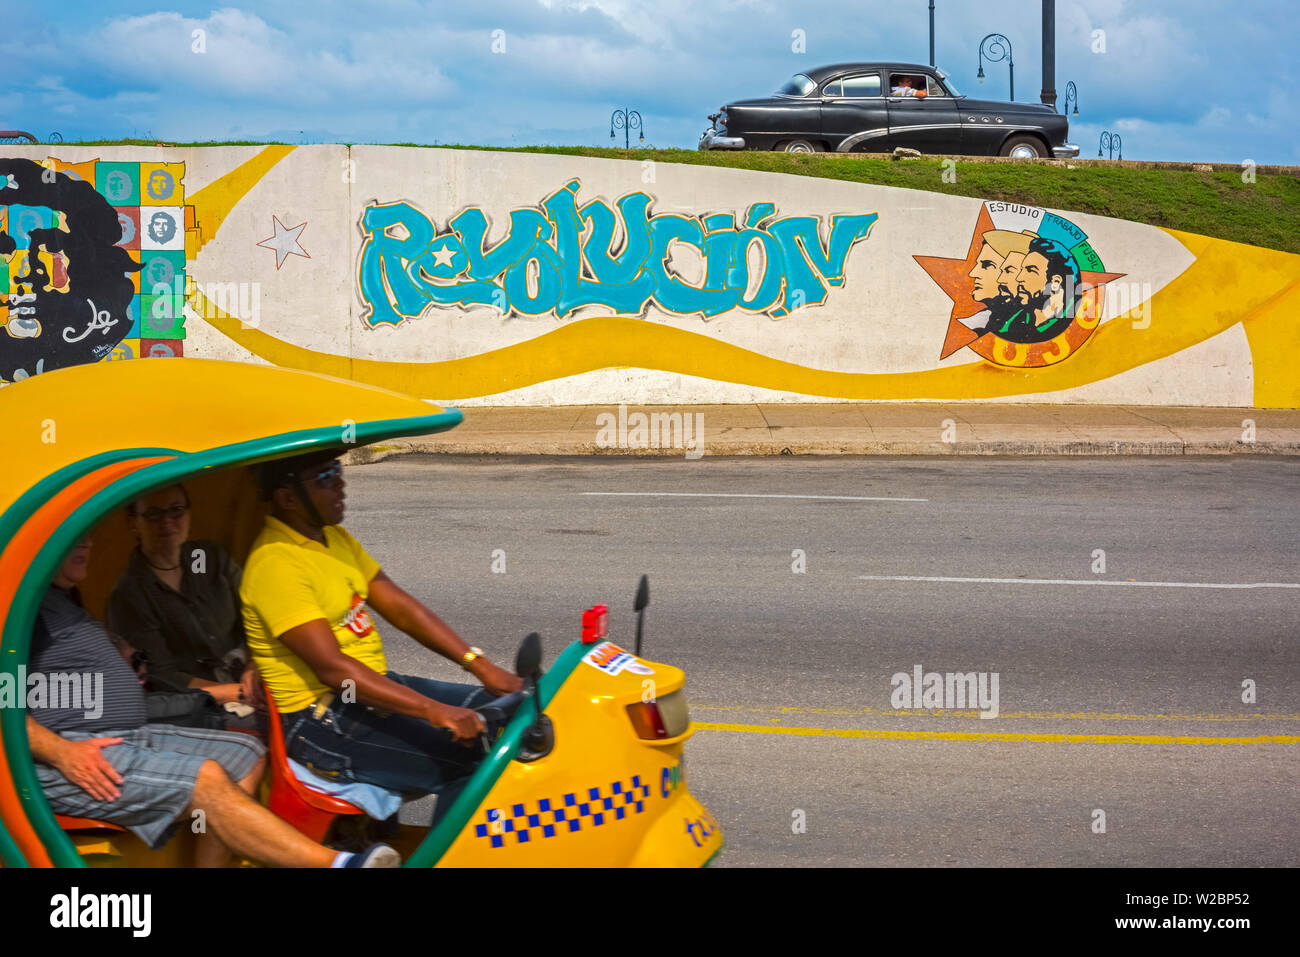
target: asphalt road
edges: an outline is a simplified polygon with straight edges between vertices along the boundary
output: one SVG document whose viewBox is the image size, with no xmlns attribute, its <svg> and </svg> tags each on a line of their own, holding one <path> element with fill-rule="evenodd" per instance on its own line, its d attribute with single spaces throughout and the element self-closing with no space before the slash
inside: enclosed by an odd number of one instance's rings
<svg viewBox="0 0 1300 957">
<path fill-rule="evenodd" d="M 1300 634 L 1300 460 L 1232 458 L 1122 459 L 527 459 L 418 457 L 349 468 L 347 525 L 399 581 L 474 642 L 507 663 L 525 632 L 541 631 L 549 662 L 578 632 L 580 610 L 602 600 L 611 606 L 611 638 L 631 642 L 633 592 L 641 572 L 652 581 L 644 656 L 683 667 L 697 733 L 687 746 L 690 786 L 723 825 L 723 865 L 974 865 L 1295 866 L 1300 863 Z M 922 671 L 998 674 L 998 717 L 981 719 L 978 708 L 894 708 L 891 675 Z M 453 676 L 405 637 L 389 633 L 390 665 L 400 670 Z M 505 573 L 491 571 L 497 549 L 504 551 Z M 1256 701 L 1242 702 L 1246 680 L 1254 683 Z"/>
</svg>

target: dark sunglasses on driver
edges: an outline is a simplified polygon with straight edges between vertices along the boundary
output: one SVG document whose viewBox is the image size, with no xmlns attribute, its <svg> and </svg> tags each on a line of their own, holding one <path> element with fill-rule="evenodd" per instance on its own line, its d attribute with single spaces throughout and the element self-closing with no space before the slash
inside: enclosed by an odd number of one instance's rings
<svg viewBox="0 0 1300 957">
<path fill-rule="evenodd" d="M 315 468 L 299 473 L 303 479 L 322 486 L 332 485 L 342 479 L 343 468 L 340 462 L 336 460 L 323 467 Z"/>
</svg>

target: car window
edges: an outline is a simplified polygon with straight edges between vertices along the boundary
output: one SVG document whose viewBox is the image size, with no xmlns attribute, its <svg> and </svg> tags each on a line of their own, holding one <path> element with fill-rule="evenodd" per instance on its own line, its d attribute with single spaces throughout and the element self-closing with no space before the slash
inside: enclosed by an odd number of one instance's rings
<svg viewBox="0 0 1300 957">
<path fill-rule="evenodd" d="M 795 74 L 778 90 L 778 94 L 793 96 L 804 96 L 812 90 L 816 88 L 816 84 L 809 78 L 802 74 Z"/>
<path fill-rule="evenodd" d="M 943 82 L 943 86 L 947 89 L 948 93 L 955 97 L 963 96 L 955 86 L 947 73 L 941 69 L 936 69 Z"/>
<path fill-rule="evenodd" d="M 823 95 L 829 97 L 838 97 L 842 96 L 841 86 L 841 82 L 838 78 L 826 84 L 823 90 Z"/>
<path fill-rule="evenodd" d="M 895 73 L 891 75 L 890 88 L 892 96 L 916 96 L 920 92 L 927 92 L 927 77 L 923 75 Z"/>
<path fill-rule="evenodd" d="M 879 74 L 873 73 L 844 78 L 842 83 L 843 89 L 842 96 L 852 98 L 858 98 L 877 97 L 881 96 L 881 83 Z"/>
<path fill-rule="evenodd" d="M 941 96 L 947 96 L 947 92 L 939 82 L 935 78 L 927 76 L 928 92 L 928 96 L 932 97 Z"/>
</svg>

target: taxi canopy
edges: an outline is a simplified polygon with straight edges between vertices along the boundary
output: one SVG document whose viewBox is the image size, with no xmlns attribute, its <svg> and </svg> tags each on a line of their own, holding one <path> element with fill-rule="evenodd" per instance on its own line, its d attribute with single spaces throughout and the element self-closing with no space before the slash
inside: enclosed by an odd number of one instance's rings
<svg viewBox="0 0 1300 957">
<path fill-rule="evenodd" d="M 0 388 L 0 421 L 5 422 L 5 467 L 0 475 L 0 675 L 16 676 L 26 662 L 36 608 L 61 559 L 76 541 L 121 505 L 152 489 L 205 474 L 316 449 L 358 446 L 395 437 L 436 433 L 459 425 L 462 415 L 395 392 L 317 374 L 238 362 L 174 358 L 99 363 L 56 370 Z M 28 749 L 23 708 L 0 708 L 0 860 L 9 866 L 81 863 L 40 795 Z"/>
</svg>

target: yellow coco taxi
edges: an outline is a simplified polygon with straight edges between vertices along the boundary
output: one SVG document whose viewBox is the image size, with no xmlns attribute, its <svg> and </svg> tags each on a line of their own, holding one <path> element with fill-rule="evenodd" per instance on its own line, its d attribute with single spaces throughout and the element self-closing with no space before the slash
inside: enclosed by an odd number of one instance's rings
<svg viewBox="0 0 1300 957">
<path fill-rule="evenodd" d="M 218 541 L 242 560 L 263 519 L 249 465 L 314 449 L 359 446 L 396 437 L 440 432 L 458 425 L 463 415 L 397 393 L 319 375 L 249 364 L 179 358 L 83 365 L 40 375 L 0 389 L 0 410 L 9 449 L 0 487 L 0 687 L 17 688 L 24 674 L 37 607 L 62 558 L 79 539 L 93 530 L 96 560 L 80 589 L 85 606 L 98 618 L 133 546 L 121 507 L 142 493 L 183 480 L 192 494 L 191 534 Z M 601 606 L 585 614 L 584 639 L 568 645 L 543 675 L 537 639 L 525 639 L 518 664 L 526 690 L 486 706 L 485 755 L 469 782 L 435 828 L 402 826 L 389 841 L 402 851 L 408 866 L 699 866 L 708 863 L 723 844 L 718 823 L 688 790 L 682 749 L 691 732 L 680 669 L 646 660 L 606 640 Z M 23 695 L 0 711 L 0 856 L 5 866 L 173 865 L 190 860 L 186 829 L 154 853 L 124 830 L 96 820 L 56 818 L 39 790 L 27 738 Z M 273 719 L 265 799 L 271 810 L 317 840 L 327 840 L 363 812 L 292 774 Z M 636 605 L 645 608 L 645 582 Z"/>
</svg>

